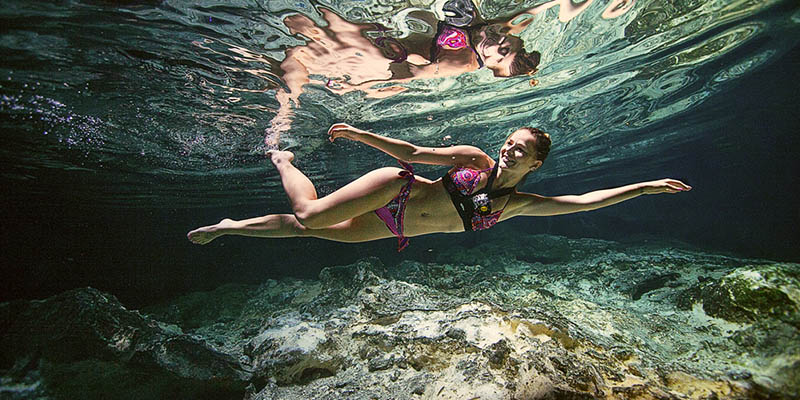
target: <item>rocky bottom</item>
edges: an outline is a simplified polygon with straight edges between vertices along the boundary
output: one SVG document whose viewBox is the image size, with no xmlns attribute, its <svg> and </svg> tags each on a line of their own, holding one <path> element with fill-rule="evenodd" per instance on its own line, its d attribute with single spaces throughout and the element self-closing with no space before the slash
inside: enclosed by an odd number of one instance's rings
<svg viewBox="0 0 800 400">
<path fill-rule="evenodd" d="M 107 398 L 122 399 L 189 398 L 265 400 L 270 399 L 556 399 L 606 398 L 633 399 L 797 398 L 800 394 L 800 265 L 736 258 L 661 245 L 633 246 L 598 240 L 513 234 L 514 249 L 493 241 L 466 248 L 454 246 L 434 263 L 405 262 L 388 270 L 376 258 L 324 269 L 317 280 L 272 279 L 259 286 L 227 285 L 210 292 L 194 293 L 143 311 L 127 310 L 114 296 L 90 288 L 74 290 L 40 301 L 18 301 L 0 304 L 0 398 Z"/>
</svg>

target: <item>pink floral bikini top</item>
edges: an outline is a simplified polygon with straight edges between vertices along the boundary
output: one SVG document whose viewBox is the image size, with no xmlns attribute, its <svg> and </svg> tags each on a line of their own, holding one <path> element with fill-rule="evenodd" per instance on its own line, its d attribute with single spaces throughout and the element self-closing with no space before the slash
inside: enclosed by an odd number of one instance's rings
<svg viewBox="0 0 800 400">
<path fill-rule="evenodd" d="M 493 168 L 481 170 L 466 168 L 453 169 L 443 176 L 443 183 L 450 196 L 457 211 L 462 219 L 465 231 L 488 229 L 497 223 L 505 207 L 493 213 L 491 209 L 491 200 L 514 192 L 516 188 L 508 188 L 492 191 L 490 189 L 497 172 L 497 162 Z M 481 173 L 489 172 L 488 182 L 484 188 L 476 192 L 474 192 L 480 181 Z"/>
<path fill-rule="evenodd" d="M 471 49 L 475 56 L 480 69 L 484 67 L 484 63 L 480 55 L 475 49 L 472 44 L 467 30 L 472 28 L 462 28 L 448 24 L 442 21 L 440 21 L 437 27 L 437 32 L 433 40 L 433 44 L 431 47 L 430 60 L 433 62 L 437 60 L 440 50 L 460 50 L 466 48 Z"/>
<path fill-rule="evenodd" d="M 466 33 L 462 30 L 455 27 L 448 26 L 444 26 L 436 39 L 438 46 L 444 49 L 451 50 L 458 50 L 469 46 Z"/>
</svg>

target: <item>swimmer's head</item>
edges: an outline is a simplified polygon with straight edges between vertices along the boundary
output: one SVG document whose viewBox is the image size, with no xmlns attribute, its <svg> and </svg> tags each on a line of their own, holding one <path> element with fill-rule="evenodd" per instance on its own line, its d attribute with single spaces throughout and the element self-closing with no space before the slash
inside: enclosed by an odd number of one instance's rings
<svg viewBox="0 0 800 400">
<path fill-rule="evenodd" d="M 524 48 L 509 54 L 507 61 L 498 63 L 486 62 L 486 66 L 493 71 L 494 77 L 510 77 L 526 75 L 532 75 L 537 72 L 540 59 L 540 53 L 536 51 L 528 53 Z"/>
<path fill-rule="evenodd" d="M 535 74 L 540 61 L 540 53 L 536 51 L 528 52 L 524 49 L 523 42 L 519 37 L 506 33 L 508 29 L 498 24 L 492 24 L 478 32 L 479 41 L 475 47 L 485 66 L 493 71 L 495 77 L 506 77 Z"/>
<path fill-rule="evenodd" d="M 550 150 L 551 142 L 550 135 L 537 128 L 529 127 L 523 127 L 516 130 L 509 135 L 504 142 L 500 150 L 500 167 L 505 168 L 512 168 L 533 171 L 539 168 L 548 155 Z"/>
</svg>

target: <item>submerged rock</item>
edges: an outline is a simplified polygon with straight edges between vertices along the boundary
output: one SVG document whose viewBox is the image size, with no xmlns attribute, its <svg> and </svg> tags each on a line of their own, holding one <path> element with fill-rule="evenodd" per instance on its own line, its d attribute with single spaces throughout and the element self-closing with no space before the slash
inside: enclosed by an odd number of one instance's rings
<svg viewBox="0 0 800 400">
<path fill-rule="evenodd" d="M 217 349 L 199 337 L 183 333 L 179 327 L 164 324 L 127 309 L 113 296 L 90 288 L 69 291 L 42 301 L 0 303 L 0 346 L 3 350 L 0 365 L 3 371 L 3 384 L 0 393 L 18 394 L 22 397 L 53 393 L 81 393 L 80 387 L 97 387 L 104 391 L 123 384 L 116 379 L 134 373 L 139 380 L 159 385 L 164 389 L 187 394 L 196 393 L 198 389 L 218 393 L 241 393 L 252 376 L 247 366 L 242 364 L 233 356 Z M 12 382 L 31 385 L 20 391 L 7 389 Z M 103 372 L 100 377 L 90 371 Z M 107 380 L 98 382 L 104 375 Z"/>
<path fill-rule="evenodd" d="M 718 279 L 711 279 L 703 281 L 686 291 L 686 296 L 681 299 L 680 305 L 684 308 L 699 302 L 708 315 L 734 322 L 753 322 L 761 318 L 773 317 L 797 324 L 800 320 L 798 313 L 799 309 L 800 293 L 796 292 L 800 284 L 797 272 L 788 265 L 777 264 L 740 268 Z"/>
<path fill-rule="evenodd" d="M 83 397 L 109 398 L 103 394 L 115 385 L 125 392 L 111 398 L 123 398 L 138 385 L 148 385 L 146 398 L 234 398 L 249 399 L 508 399 L 617 398 L 632 399 L 791 398 L 800 395 L 798 325 L 798 264 L 758 262 L 671 248 L 625 246 L 611 242 L 534 235 L 513 240 L 520 248 L 496 247 L 490 242 L 477 245 L 472 254 L 453 245 L 453 258 L 468 263 L 447 263 L 448 253 L 439 254 L 439 263 L 427 264 L 408 260 L 389 270 L 375 258 L 322 270 L 319 280 L 274 279 L 259 286 L 228 286 L 212 291 L 184 296 L 143 314 L 125 309 L 114 297 L 91 289 L 73 291 L 39 302 L 13 302 L 0 305 L 2 378 L 0 394 L 8 398 L 65 397 L 83 387 Z M 537 245 L 540 257 L 518 257 Z"/>
<path fill-rule="evenodd" d="M 258 377 L 273 380 L 282 385 L 299 384 L 304 384 L 317 379 L 336 375 L 342 365 L 343 357 L 339 353 L 335 343 L 329 337 L 321 323 L 305 321 L 292 314 L 275 319 L 272 323 L 270 328 L 263 331 L 248 342 L 244 352 L 252 361 Z"/>
</svg>

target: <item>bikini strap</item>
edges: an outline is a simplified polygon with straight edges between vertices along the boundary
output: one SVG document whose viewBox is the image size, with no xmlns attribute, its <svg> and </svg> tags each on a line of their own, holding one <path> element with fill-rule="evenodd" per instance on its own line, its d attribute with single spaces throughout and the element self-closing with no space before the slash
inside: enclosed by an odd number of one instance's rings
<svg viewBox="0 0 800 400">
<path fill-rule="evenodd" d="M 467 28 L 467 37 L 468 43 L 470 48 L 476 56 L 479 65 L 479 69 L 484 67 L 484 63 L 474 44 L 470 31 L 483 27 L 487 23 L 483 23 L 475 26 Z"/>
<path fill-rule="evenodd" d="M 487 182 L 484 188 L 477 192 L 480 193 L 490 193 L 490 190 L 493 183 L 496 177 L 497 171 L 499 167 L 499 160 L 495 162 L 495 163 L 489 174 Z"/>
<path fill-rule="evenodd" d="M 404 170 L 405 171 L 400 171 L 399 174 L 401 177 L 405 177 L 411 180 L 415 180 L 414 173 L 414 169 L 412 165 L 403 161 L 398 159 L 398 162 Z"/>
<path fill-rule="evenodd" d="M 439 52 L 439 47 L 437 42 L 439 35 L 441 35 L 443 29 L 444 23 L 442 20 L 437 23 L 437 28 L 436 32 L 433 37 L 430 49 L 430 56 L 429 58 L 431 63 L 435 62 Z"/>
<path fill-rule="evenodd" d="M 475 194 L 482 193 L 487 193 L 490 199 L 502 197 L 509 194 L 513 193 L 516 189 L 516 187 L 507 188 L 491 191 L 491 187 L 493 184 L 496 177 L 499 164 L 499 160 L 497 160 L 494 166 L 491 170 L 486 186 Z"/>
</svg>

